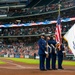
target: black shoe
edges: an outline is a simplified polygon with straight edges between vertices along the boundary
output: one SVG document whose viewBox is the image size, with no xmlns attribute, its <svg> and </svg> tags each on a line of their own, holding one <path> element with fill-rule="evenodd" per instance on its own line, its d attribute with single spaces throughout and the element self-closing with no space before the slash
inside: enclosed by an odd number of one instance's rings
<svg viewBox="0 0 75 75">
<path fill-rule="evenodd" d="M 39 69 L 42 71 L 46 71 L 46 69 Z"/>
<path fill-rule="evenodd" d="M 51 69 L 45 69 L 48 70 L 53 70 Z"/>
<path fill-rule="evenodd" d="M 64 68 L 57 68 L 60 70 L 64 70 Z"/>
<path fill-rule="evenodd" d="M 63 70 L 64 70 L 64 68 L 60 68 Z"/>
<path fill-rule="evenodd" d="M 52 70 L 57 70 L 57 68 L 53 68 Z"/>
</svg>

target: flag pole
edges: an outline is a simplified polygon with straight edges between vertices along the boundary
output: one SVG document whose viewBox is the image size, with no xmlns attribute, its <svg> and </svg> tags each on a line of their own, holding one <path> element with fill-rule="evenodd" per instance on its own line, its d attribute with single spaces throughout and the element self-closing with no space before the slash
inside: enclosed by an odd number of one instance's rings
<svg viewBox="0 0 75 75">
<path fill-rule="evenodd" d="M 60 11 L 61 9 L 61 5 L 59 0 L 58 9 L 58 15 L 60 16 L 61 15 Z M 60 43 L 62 43 L 62 35 L 61 33 Z"/>
<path fill-rule="evenodd" d="M 59 0 L 58 9 L 58 14 L 60 17 L 60 5 L 61 7 L 60 2 Z"/>
<path fill-rule="evenodd" d="M 59 0 L 58 7 L 58 15 L 60 18 L 61 12 L 60 14 L 61 6 L 61 5 Z M 60 34 L 60 40 L 59 49 L 60 51 L 60 46 L 62 42 L 62 34 Z M 61 23 L 60 26 L 61 28 Z"/>
</svg>

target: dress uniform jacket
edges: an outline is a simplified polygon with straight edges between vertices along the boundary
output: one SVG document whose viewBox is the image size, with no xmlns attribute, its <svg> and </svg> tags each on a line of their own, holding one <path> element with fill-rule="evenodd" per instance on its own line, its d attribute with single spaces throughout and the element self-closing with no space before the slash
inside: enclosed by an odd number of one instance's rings
<svg viewBox="0 0 75 75">
<path fill-rule="evenodd" d="M 39 49 L 38 53 L 40 58 L 39 61 L 40 59 L 40 66 L 39 64 L 40 70 L 45 70 L 45 65 L 44 65 L 46 54 L 45 55 L 46 47 L 46 41 L 43 39 L 41 39 L 38 41 Z"/>
<path fill-rule="evenodd" d="M 56 48 L 55 49 L 56 41 L 55 40 L 50 40 L 48 43 L 49 43 L 49 45 L 51 45 L 52 49 L 51 57 L 52 57 L 52 69 L 54 69 L 55 70 L 56 69 L 56 50 L 55 50 Z M 53 44 L 51 45 L 51 44 Z M 53 46 L 52 46 L 53 45 Z"/>
<path fill-rule="evenodd" d="M 63 55 L 64 47 L 64 45 L 61 45 L 60 48 L 60 50 L 58 50 L 58 69 L 64 69 L 62 67 L 63 57 L 64 53 Z"/>
</svg>

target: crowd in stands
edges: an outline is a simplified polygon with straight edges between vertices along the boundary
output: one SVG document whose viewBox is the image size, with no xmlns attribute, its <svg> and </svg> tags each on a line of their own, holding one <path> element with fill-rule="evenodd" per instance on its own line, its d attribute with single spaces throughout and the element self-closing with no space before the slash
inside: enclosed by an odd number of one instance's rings
<svg viewBox="0 0 75 75">
<path fill-rule="evenodd" d="M 39 16 L 27 17 L 14 20 L 9 20 L 11 19 L 8 20 L 0 21 L 0 25 L 4 25 L 7 24 L 5 25 L 9 24 L 7 25 L 12 24 L 21 24 L 30 23 L 34 23 L 46 21 L 50 21 L 57 20 L 57 15 L 59 15 L 55 12 L 56 13 L 52 13 Z M 61 19 L 70 18 L 75 17 L 75 9 L 73 7 L 72 9 L 66 10 L 61 12 Z M 36 17 L 37 17 L 37 18 L 36 19 Z"/>
<path fill-rule="evenodd" d="M 24 55 L 28 55 L 33 56 L 35 52 L 38 56 L 38 47 L 37 40 L 39 39 L 34 38 L 26 40 L 28 39 L 26 38 L 27 39 L 22 40 L 24 39 L 13 41 L 5 39 L 4 38 L 1 42 L 0 40 L 0 54 L 4 55 L 5 54 L 11 55 L 14 54 L 14 55 L 19 54 L 20 56 L 20 54 Z M 42 25 L 38 26 L 26 27 L 18 27 L 4 28 L 0 28 L 0 36 L 14 36 L 18 37 L 16 36 L 27 35 L 37 35 L 42 33 L 49 34 L 55 33 L 55 30 L 56 24 L 51 25 L 53 24 L 49 25 L 44 25 L 46 26 Z M 27 8 L 20 10 L 16 10 L 10 11 L 0 10 L 0 15 L 4 14 L 8 14 L 9 17 L 9 15 L 11 16 L 28 15 L 39 12 L 42 13 L 42 12 L 46 12 L 58 9 L 58 4 L 52 4 L 52 5 L 37 7 L 31 8 Z M 33 23 L 37 21 L 39 21 L 43 21 L 47 19 L 48 20 L 56 20 L 57 15 L 53 13 L 51 14 L 45 18 L 41 19 L 40 17 L 40 20 L 39 19 L 39 17 L 37 20 L 35 19 L 31 21 L 28 21 L 22 20 L 19 22 L 10 22 L 10 20 L 8 24 L 16 24 L 21 23 L 19 24 L 24 23 L 29 23 L 27 22 L 32 23 Z M 67 0 L 61 0 L 62 1 L 61 4 L 61 8 L 67 8 L 75 5 L 75 0 L 71 0 L 67 2 L 65 1 Z M 60 18 L 64 18 L 75 17 L 75 13 L 74 15 L 75 10 L 70 9 L 69 11 L 62 12 L 61 16 L 63 16 Z M 64 33 L 68 31 L 70 27 L 74 24 L 73 22 L 69 22 L 67 23 L 63 23 L 62 26 L 62 33 Z M 65 47 L 67 51 L 67 53 L 68 53 L 72 54 L 70 50 L 69 50 L 67 46 Z M 0 25 L 4 24 L 4 22 L 0 22 Z M 36 39 L 36 41 L 34 40 Z"/>
<path fill-rule="evenodd" d="M 14 36 L 27 35 L 38 35 L 42 33 L 48 34 L 52 34 L 55 33 L 56 24 L 51 25 L 53 24 L 49 25 L 44 25 L 46 26 L 42 25 L 38 26 L 24 27 L 17 27 L 5 28 L 1 28 L 0 31 L 0 36 Z M 62 24 L 62 33 L 64 33 L 68 31 L 74 23 L 75 22 L 67 22 L 69 23 Z"/>
<path fill-rule="evenodd" d="M 32 42 L 28 42 L 31 40 L 27 41 L 29 40 L 22 40 L 24 39 L 20 40 L 19 39 L 15 41 L 11 40 L 13 41 L 9 40 L 5 40 L 5 39 L 1 41 L 0 42 L 0 54 L 3 55 L 7 55 L 5 54 L 10 55 L 27 55 L 34 56 L 34 54 L 35 52 L 38 56 L 38 47 L 37 42 L 31 43 Z"/>
<path fill-rule="evenodd" d="M 0 55 L 25 55 L 34 56 L 34 54 L 35 52 L 37 56 L 38 54 L 38 47 L 39 49 L 37 42 L 38 40 L 34 42 L 33 40 L 32 42 L 32 38 L 30 43 L 30 39 L 26 40 L 27 39 L 20 39 L 22 40 L 19 39 L 15 41 L 3 39 L 4 40 L 0 41 Z M 72 54 L 71 50 L 69 49 L 67 45 L 65 45 L 65 49 L 67 54 Z M 36 37 L 33 39 L 38 39 Z"/>
<path fill-rule="evenodd" d="M 13 10 L 11 10 L 9 9 L 9 12 L 8 9 L 7 10 L 5 10 L 6 11 L 2 10 L 2 11 L 0 10 L 1 12 L 0 13 L 1 16 L 2 14 L 7 14 L 7 16 L 23 16 L 23 15 L 31 15 L 31 14 L 35 14 L 35 13 L 43 13 L 43 12 L 53 11 L 58 9 L 58 3 L 57 4 L 51 4 L 46 6 L 34 7 L 33 8 L 21 8 L 21 9 L 13 9 Z M 61 10 L 62 8 L 68 8 L 71 7 L 75 5 L 75 1 L 74 0 L 69 0 L 69 1 L 61 0 Z M 4 11 L 4 12 L 3 12 Z M 3 13 L 2 13 L 3 12 Z"/>
<path fill-rule="evenodd" d="M 32 37 L 33 38 L 28 37 L 23 39 L 22 38 L 20 39 L 11 38 L 17 41 L 12 41 L 10 37 L 9 41 L 8 39 L 4 39 L 1 41 L 0 42 L 0 54 L 2 55 L 6 54 L 10 55 L 14 54 L 13 55 L 19 54 L 20 55 L 28 55 L 33 56 L 35 52 L 38 56 L 38 46 L 37 42 L 38 40 L 35 36 L 34 38 Z M 40 26 L 26 27 L 20 27 L 16 28 L 18 27 L 14 28 L 16 27 L 12 28 L 4 28 L 1 30 L 3 30 L 1 34 L 0 32 L 1 36 L 16 36 L 16 38 L 19 34 L 21 36 L 22 35 L 37 35 L 42 33 L 51 34 L 55 32 L 55 25 L 56 27 L 55 23 L 54 25 Z M 70 27 L 74 24 L 73 22 L 69 22 L 62 25 L 62 32 L 64 32 L 68 31 Z M 65 49 L 66 48 L 67 53 L 72 54 L 72 53 L 66 45 Z"/>
</svg>

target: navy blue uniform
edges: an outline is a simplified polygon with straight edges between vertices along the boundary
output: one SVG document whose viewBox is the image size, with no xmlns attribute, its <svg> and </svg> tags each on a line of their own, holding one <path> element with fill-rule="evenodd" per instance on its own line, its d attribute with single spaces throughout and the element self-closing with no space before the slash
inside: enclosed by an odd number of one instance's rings
<svg viewBox="0 0 75 75">
<path fill-rule="evenodd" d="M 40 61 L 40 66 L 39 64 L 40 70 L 44 70 L 45 68 L 44 63 L 46 55 L 45 53 L 46 47 L 46 41 L 44 39 L 40 39 L 38 42 L 39 48 L 38 55 L 39 53 Z"/>
<path fill-rule="evenodd" d="M 52 57 L 52 69 L 56 69 L 56 53 L 55 53 L 55 45 L 56 45 L 56 41 L 55 40 L 50 40 L 48 43 L 49 43 L 49 45 L 51 45 L 52 49 L 51 57 Z M 53 44 L 51 45 L 51 44 Z M 54 45 L 52 46 L 52 45 Z M 53 47 L 54 46 L 54 47 Z"/>
<path fill-rule="evenodd" d="M 58 50 L 58 69 L 64 69 L 62 68 L 63 56 L 64 46 L 62 44 L 60 47 L 60 50 Z"/>
<path fill-rule="evenodd" d="M 51 53 L 52 48 L 48 47 L 48 57 L 46 59 L 46 69 L 49 70 L 50 70 L 50 65 Z"/>
</svg>

